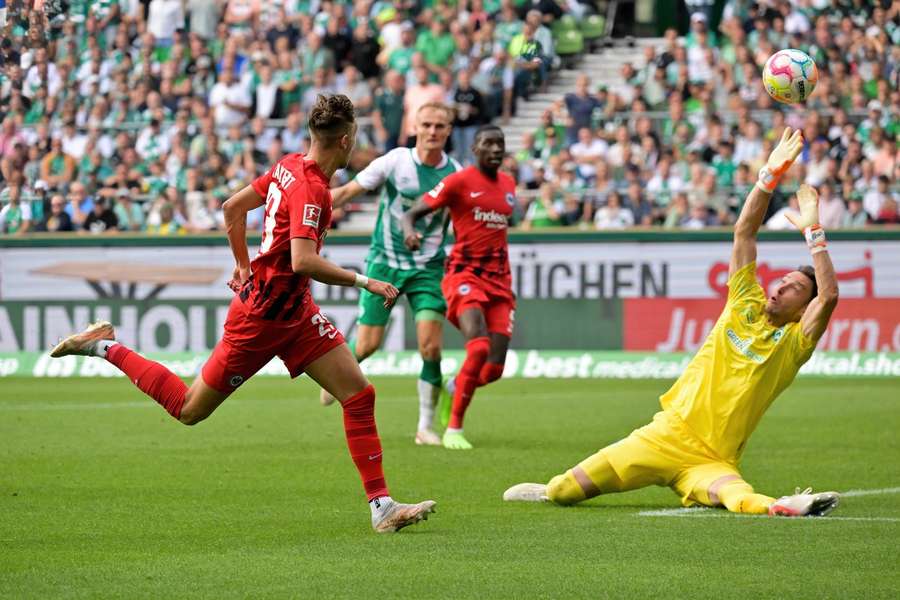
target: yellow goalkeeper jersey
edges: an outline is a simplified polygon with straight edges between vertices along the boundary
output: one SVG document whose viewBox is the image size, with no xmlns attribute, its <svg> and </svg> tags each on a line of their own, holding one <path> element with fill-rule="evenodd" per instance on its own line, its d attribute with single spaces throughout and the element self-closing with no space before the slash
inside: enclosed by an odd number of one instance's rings
<svg viewBox="0 0 900 600">
<path fill-rule="evenodd" d="M 766 296 L 756 278 L 756 263 L 752 262 L 733 274 L 728 283 L 729 292 L 725 308 L 703 345 L 676 382 L 660 399 L 663 409 L 676 413 L 702 441 L 725 461 L 737 463 L 744 450 L 747 440 L 772 402 L 793 380 L 800 367 L 810 358 L 816 342 L 803 334 L 799 323 L 790 323 L 782 327 L 768 325 L 765 314 Z"/>
</svg>

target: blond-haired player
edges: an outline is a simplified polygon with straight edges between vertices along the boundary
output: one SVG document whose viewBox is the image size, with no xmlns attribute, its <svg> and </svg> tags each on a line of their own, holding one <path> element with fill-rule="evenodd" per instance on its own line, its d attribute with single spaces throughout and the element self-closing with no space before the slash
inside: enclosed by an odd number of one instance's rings
<svg viewBox="0 0 900 600">
<path fill-rule="evenodd" d="M 680 496 L 684 505 L 723 506 L 732 512 L 793 516 L 828 514 L 837 504 L 840 496 L 833 492 L 813 494 L 810 489 L 777 499 L 758 493 L 741 477 L 738 466 L 747 442 L 767 408 L 793 380 L 798 370 L 810 357 L 838 301 L 837 281 L 818 219 L 818 196 L 813 188 L 803 185 L 797 193 L 801 214 L 791 219 L 804 232 L 814 264 L 788 273 L 768 297 L 756 279 L 756 236 L 775 186 L 803 149 L 802 135 L 787 128 L 768 160 L 736 223 L 730 264 L 727 301 L 720 318 L 683 374 L 660 399 L 662 408 L 650 423 L 543 484 L 519 484 L 505 491 L 505 501 L 549 501 L 566 506 L 598 495 L 631 490 L 651 485 L 668 486 Z"/>
<path fill-rule="evenodd" d="M 335 206 L 340 206 L 363 193 L 383 186 L 378 213 L 367 260 L 367 276 L 392 283 L 408 300 L 415 319 L 418 344 L 423 363 L 418 382 L 419 416 L 415 442 L 421 445 L 441 445 L 441 439 L 433 428 L 435 408 L 441 389 L 441 358 L 442 326 L 446 305 L 441 288 L 448 235 L 449 216 L 443 209 L 418 222 L 417 229 L 424 239 L 420 249 L 412 251 L 405 246 L 401 221 L 404 214 L 421 196 L 433 189 L 447 176 L 461 169 L 461 165 L 442 150 L 452 130 L 453 110 L 444 104 L 429 102 L 420 107 L 416 115 L 416 143 L 414 148 L 396 148 L 373 161 L 350 182 L 332 191 Z M 350 345 L 358 360 L 363 361 L 381 346 L 391 310 L 375 295 L 362 290 L 359 303 L 360 310 L 355 338 Z M 326 406 L 335 400 L 323 389 L 321 399 Z"/>
</svg>

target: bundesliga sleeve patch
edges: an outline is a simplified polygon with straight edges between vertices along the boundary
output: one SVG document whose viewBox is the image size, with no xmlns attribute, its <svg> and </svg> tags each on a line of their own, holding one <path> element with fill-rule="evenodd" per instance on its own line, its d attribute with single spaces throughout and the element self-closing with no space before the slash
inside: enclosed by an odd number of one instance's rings
<svg viewBox="0 0 900 600">
<path fill-rule="evenodd" d="M 302 224 L 308 226 L 315 227 L 317 228 L 319 224 L 321 212 L 321 207 L 313 204 L 305 204 L 303 214 Z"/>
</svg>

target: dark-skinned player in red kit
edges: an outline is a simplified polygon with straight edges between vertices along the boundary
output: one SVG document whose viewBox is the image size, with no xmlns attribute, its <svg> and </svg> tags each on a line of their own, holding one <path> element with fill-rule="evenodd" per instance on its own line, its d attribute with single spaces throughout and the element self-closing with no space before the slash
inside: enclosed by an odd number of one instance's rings
<svg viewBox="0 0 900 600">
<path fill-rule="evenodd" d="M 455 379 L 448 382 L 447 389 L 453 400 L 446 403 L 442 416 L 450 415 L 441 441 L 447 449 L 472 449 L 472 444 L 463 436 L 463 419 L 476 389 L 501 378 L 512 332 L 515 306 L 508 255 L 507 231 L 517 205 L 514 179 L 499 171 L 505 152 L 505 139 L 501 128 L 488 124 L 477 131 L 472 148 L 477 163 L 448 176 L 404 215 L 403 225 L 406 245 L 412 250 L 420 248 L 421 236 L 413 229 L 415 221 L 435 210 L 446 207 L 449 211 L 455 234 L 455 242 L 446 264 L 442 289 L 448 305 L 447 318 L 463 335 L 466 341 L 466 357 Z"/>
</svg>

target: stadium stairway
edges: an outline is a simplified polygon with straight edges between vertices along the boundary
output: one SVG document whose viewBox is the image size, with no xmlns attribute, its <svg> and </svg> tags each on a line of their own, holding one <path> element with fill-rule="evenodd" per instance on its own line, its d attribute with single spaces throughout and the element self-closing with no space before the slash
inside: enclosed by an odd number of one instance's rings
<svg viewBox="0 0 900 600">
<path fill-rule="evenodd" d="M 591 90 L 596 89 L 600 84 L 611 88 L 620 82 L 622 65 L 629 62 L 638 70 L 644 63 L 643 54 L 645 46 L 662 46 L 664 42 L 663 38 L 635 38 L 633 46 L 626 45 L 623 40 L 616 40 L 611 48 L 598 48 L 592 53 L 585 53 L 576 62 L 573 69 L 564 69 L 552 72 L 547 92 L 532 94 L 528 101 L 519 101 L 516 116 L 511 119 L 509 123 L 502 126 L 506 136 L 507 152 L 514 153 L 523 148 L 523 135 L 527 132 L 534 132 L 544 112 L 568 93 L 574 91 L 576 78 L 583 73 L 591 77 Z"/>
</svg>

